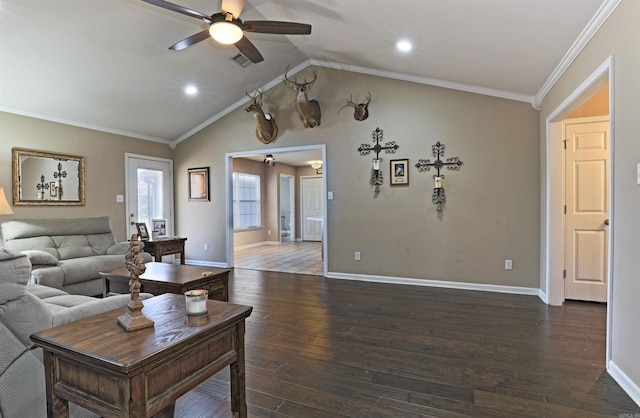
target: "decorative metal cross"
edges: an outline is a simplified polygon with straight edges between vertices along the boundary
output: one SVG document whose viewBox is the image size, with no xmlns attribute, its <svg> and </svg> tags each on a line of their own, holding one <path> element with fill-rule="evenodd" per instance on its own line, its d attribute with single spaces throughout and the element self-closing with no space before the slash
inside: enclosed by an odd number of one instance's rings
<svg viewBox="0 0 640 418">
<path fill-rule="evenodd" d="M 432 166 L 438 171 L 433 177 L 435 182 L 432 198 L 432 203 L 436 204 L 438 211 L 442 210 L 442 204 L 446 202 L 446 198 L 444 188 L 442 185 L 442 180 L 446 177 L 440 174 L 440 170 L 445 167 L 449 170 L 458 171 L 463 163 L 458 157 L 447 158 L 445 163 L 441 159 L 444 155 L 445 145 L 438 141 L 432 148 L 433 156 L 437 158 L 432 164 L 429 159 L 420 159 L 416 165 L 415 165 L 420 172 L 429 171 Z"/>
<path fill-rule="evenodd" d="M 62 182 L 62 178 L 66 178 L 67 177 L 67 173 L 66 171 L 62 171 L 62 164 L 58 162 L 58 171 L 53 173 L 54 178 L 59 180 L 58 191 L 57 189 L 58 199 L 60 200 L 62 199 L 63 191 Z"/>
<path fill-rule="evenodd" d="M 363 156 L 368 155 L 372 152 L 376 152 L 376 156 L 373 160 L 373 165 L 370 182 L 375 188 L 376 194 L 379 190 L 379 186 L 383 184 L 383 174 L 381 169 L 380 171 L 380 164 L 381 160 L 379 157 L 379 152 L 384 151 L 388 154 L 394 154 L 399 147 L 394 141 L 385 142 L 384 146 L 380 145 L 380 141 L 382 140 L 384 131 L 377 127 L 372 133 L 373 142 L 375 142 L 375 147 L 368 144 L 363 144 L 356 150 Z"/>
<path fill-rule="evenodd" d="M 44 200 L 45 189 L 46 190 L 48 190 L 50 186 L 49 185 L 48 183 L 45 183 L 45 178 L 42 174 L 40 180 L 42 181 L 36 186 L 38 191 L 38 193 L 40 196 L 40 200 Z"/>
</svg>

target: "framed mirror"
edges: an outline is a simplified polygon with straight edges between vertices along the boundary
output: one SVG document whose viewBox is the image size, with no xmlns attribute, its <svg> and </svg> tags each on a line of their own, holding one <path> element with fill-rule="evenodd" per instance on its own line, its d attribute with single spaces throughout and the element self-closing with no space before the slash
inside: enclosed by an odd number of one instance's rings
<svg viewBox="0 0 640 418">
<path fill-rule="evenodd" d="M 12 148 L 13 188 L 13 202 L 15 206 L 76 206 L 85 205 L 85 166 L 84 157 L 30 150 L 17 148 Z"/>
</svg>

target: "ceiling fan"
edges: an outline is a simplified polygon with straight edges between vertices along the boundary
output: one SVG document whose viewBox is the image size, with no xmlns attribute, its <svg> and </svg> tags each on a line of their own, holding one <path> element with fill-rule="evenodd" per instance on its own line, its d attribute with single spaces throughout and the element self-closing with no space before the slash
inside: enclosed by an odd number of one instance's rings
<svg viewBox="0 0 640 418">
<path fill-rule="evenodd" d="M 245 0 L 222 0 L 221 11 L 210 16 L 194 10 L 162 0 L 143 0 L 143 1 L 166 9 L 199 19 L 209 24 L 209 28 L 184 39 L 171 46 L 169 49 L 176 51 L 182 50 L 210 37 L 223 44 L 234 44 L 253 64 L 265 60 L 251 41 L 244 36 L 244 32 L 251 32 L 271 34 L 302 35 L 311 34 L 311 25 L 291 22 L 260 20 L 242 21 L 239 17 L 244 5 Z"/>
</svg>

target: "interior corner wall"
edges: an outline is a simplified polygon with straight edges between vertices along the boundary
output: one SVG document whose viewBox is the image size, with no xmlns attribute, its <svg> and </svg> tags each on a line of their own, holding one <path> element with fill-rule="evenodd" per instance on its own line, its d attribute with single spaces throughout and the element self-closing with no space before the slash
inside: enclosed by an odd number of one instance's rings
<svg viewBox="0 0 640 418">
<path fill-rule="evenodd" d="M 109 216 L 116 238 L 120 241 L 125 241 L 128 235 L 126 222 L 127 218 L 125 204 L 116 202 L 116 195 L 125 195 L 125 153 L 131 153 L 171 159 L 174 153 L 168 145 L 73 126 L 4 112 L 0 112 L 0 186 L 4 187 L 8 198 L 11 202 L 12 178 L 12 147 L 85 157 L 85 196 L 86 204 L 82 206 L 12 206 L 15 215 L 3 215 L 2 219 L 39 218 L 67 218 L 93 216 Z"/>
<path fill-rule="evenodd" d="M 640 38 L 640 27 L 637 23 L 637 18 L 640 14 L 640 2 L 633 0 L 622 0 L 616 9 L 590 41 L 543 100 L 540 115 L 541 136 L 540 141 L 543 156 L 546 148 L 544 126 L 549 115 L 595 70 L 609 57 L 613 56 L 612 93 L 613 100 L 612 115 L 612 171 L 613 194 L 610 232 L 612 239 L 611 293 L 609 297 L 612 322 L 609 331 L 610 360 L 608 369 L 636 402 L 640 404 L 640 363 L 637 358 L 640 345 L 640 305 L 637 300 L 640 293 L 640 259 L 638 255 L 638 238 L 640 234 L 640 219 L 637 209 L 640 205 L 640 195 L 636 178 L 636 168 L 640 158 L 637 135 L 640 130 L 640 123 L 638 101 L 640 97 L 640 84 L 637 79 L 640 72 L 640 50 L 635 43 L 628 40 Z M 545 171 L 545 162 L 541 161 L 541 170 Z M 547 193 L 543 188 L 542 195 Z"/>
<path fill-rule="evenodd" d="M 326 144 L 324 175 L 334 198 L 327 203 L 326 214 L 328 271 L 349 274 L 384 276 L 535 288 L 539 287 L 539 221 L 540 213 L 538 112 L 527 103 L 334 69 L 318 68 L 318 77 L 308 96 L 321 102 L 322 124 L 314 129 L 304 129 L 294 107 L 294 93 L 281 82 L 264 93 L 264 109 L 274 115 L 280 133 L 275 142 L 264 146 L 256 139 L 253 119 L 240 107 L 177 145 L 175 150 L 177 231 L 188 238 L 187 253 L 206 262 L 226 263 L 225 153 Z M 446 146 L 444 159 L 457 156 L 464 162 L 459 171 L 443 171 L 447 202 L 441 213 L 431 202 L 434 171 L 420 173 L 414 166 L 420 158 L 434 160 L 431 148 L 438 140 Z M 361 156 L 356 149 L 362 144 L 372 144 L 372 131 L 378 127 L 384 131 L 383 144 L 393 140 L 400 146 L 396 154 L 383 154 L 384 183 L 377 197 L 369 183 L 372 156 Z M 197 207 L 180 196 L 185 196 L 187 167 L 211 166 L 212 201 Z M 369 118 L 362 122 L 354 120 L 352 111 L 343 109 L 350 95 L 363 96 L 372 93 Z M 389 183 L 389 160 L 409 158 L 409 185 L 392 187 Z M 218 244 L 206 253 L 199 251 L 205 239 Z M 513 259 L 513 270 L 504 270 L 505 259 Z M 361 261 L 354 261 L 353 251 L 361 252 Z"/>
</svg>

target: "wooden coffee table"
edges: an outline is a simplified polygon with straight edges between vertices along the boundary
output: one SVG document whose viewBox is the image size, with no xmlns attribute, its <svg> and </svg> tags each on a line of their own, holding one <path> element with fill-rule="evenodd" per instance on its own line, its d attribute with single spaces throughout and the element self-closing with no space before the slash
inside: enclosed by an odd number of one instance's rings
<svg viewBox="0 0 640 418">
<path fill-rule="evenodd" d="M 186 315 L 184 295 L 164 294 L 144 301 L 142 313 L 154 322 L 154 327 L 127 332 L 118 324 L 117 317 L 125 312 L 126 308 L 120 308 L 36 333 L 31 336 L 32 341 L 43 350 L 47 398 L 47 417 L 69 417 L 69 401 L 105 417 L 173 417 L 176 399 L 225 367 L 230 365 L 231 409 L 235 416 L 247 417 L 244 347 L 245 319 L 252 313 L 252 307 L 210 300 L 207 314 L 192 316 Z"/>
<path fill-rule="evenodd" d="M 209 299 L 228 301 L 228 281 L 230 269 L 185 265 L 178 265 L 159 262 L 146 263 L 146 272 L 139 277 L 141 287 L 141 291 L 157 295 L 168 293 L 184 294 L 187 290 L 204 289 L 209 292 Z M 111 292 L 129 294 L 129 272 L 124 266 L 107 272 L 99 272 L 103 280 L 103 296 L 107 297 Z"/>
</svg>

